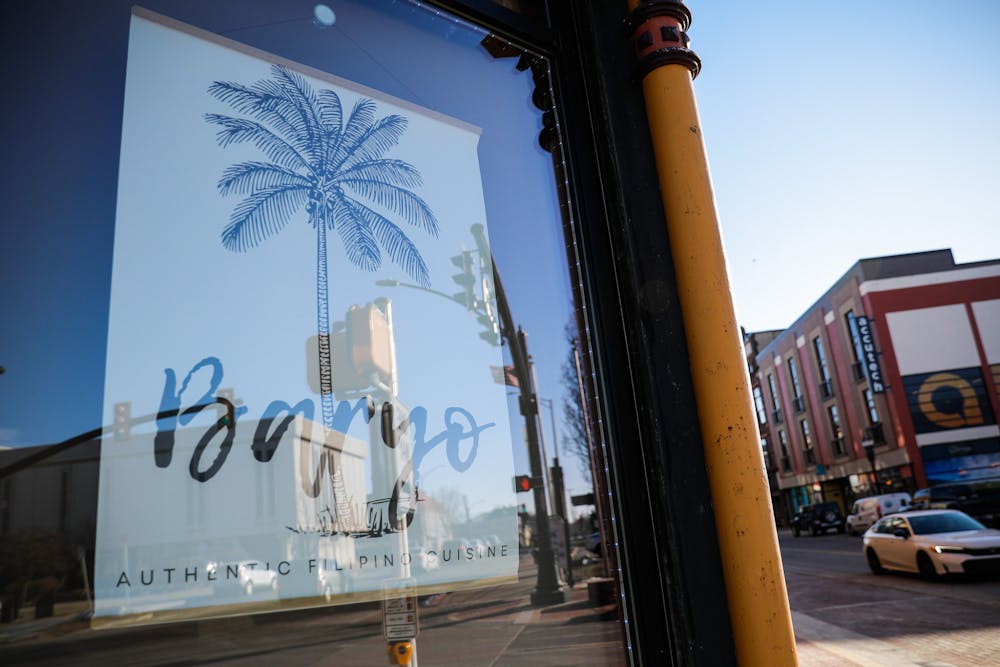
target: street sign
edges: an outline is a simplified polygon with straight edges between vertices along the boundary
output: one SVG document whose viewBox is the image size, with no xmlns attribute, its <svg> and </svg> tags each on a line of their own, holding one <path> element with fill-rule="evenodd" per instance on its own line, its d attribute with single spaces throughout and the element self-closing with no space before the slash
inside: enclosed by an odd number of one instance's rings
<svg viewBox="0 0 1000 667">
<path fill-rule="evenodd" d="M 567 556 L 567 550 L 565 526 L 565 520 L 557 515 L 548 515 L 549 524 L 550 542 L 557 564 L 566 562 Z"/>
<path fill-rule="evenodd" d="M 385 583 L 383 587 L 383 629 L 385 640 L 407 640 L 414 639 L 418 632 L 418 611 L 415 579 L 410 578 Z"/>
</svg>

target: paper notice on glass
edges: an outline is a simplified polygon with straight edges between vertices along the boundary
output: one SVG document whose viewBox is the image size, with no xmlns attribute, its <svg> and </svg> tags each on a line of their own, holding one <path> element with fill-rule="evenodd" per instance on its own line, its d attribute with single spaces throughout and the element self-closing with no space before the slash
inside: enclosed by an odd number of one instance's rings
<svg viewBox="0 0 1000 667">
<path fill-rule="evenodd" d="M 470 224 L 487 224 L 477 152 L 479 129 L 421 107 L 137 8 L 131 22 L 124 106 L 104 400 L 107 424 L 113 422 L 115 404 L 127 404 L 132 420 L 102 444 L 95 572 L 96 617 L 106 620 L 227 613 L 231 605 L 262 607 L 378 599 L 386 578 L 412 577 L 422 593 L 493 582 L 516 576 L 518 555 L 511 430 L 504 386 L 493 382 L 490 368 L 504 365 L 499 347 L 483 341 L 480 314 L 496 313 L 477 253 L 470 253 Z M 445 296 L 459 263 L 472 275 L 472 302 Z"/>
</svg>

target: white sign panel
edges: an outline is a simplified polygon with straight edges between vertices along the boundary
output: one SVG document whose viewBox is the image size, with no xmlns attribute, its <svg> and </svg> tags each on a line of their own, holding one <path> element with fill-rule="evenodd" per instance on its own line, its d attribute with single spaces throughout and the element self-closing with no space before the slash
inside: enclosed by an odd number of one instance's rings
<svg viewBox="0 0 1000 667">
<path fill-rule="evenodd" d="M 504 386 L 493 382 L 489 367 L 503 364 L 500 350 L 481 339 L 482 325 L 466 306 L 435 292 L 450 290 L 454 256 L 470 247 L 470 225 L 486 223 L 477 152 L 479 129 L 411 104 L 138 9 L 131 24 L 123 123 L 104 398 L 106 423 L 123 414 L 132 416 L 102 446 L 95 575 L 97 617 L 218 614 L 223 605 L 334 602 L 379 598 L 383 580 L 411 576 L 423 592 L 517 576 L 517 545 L 511 432 Z"/>
</svg>

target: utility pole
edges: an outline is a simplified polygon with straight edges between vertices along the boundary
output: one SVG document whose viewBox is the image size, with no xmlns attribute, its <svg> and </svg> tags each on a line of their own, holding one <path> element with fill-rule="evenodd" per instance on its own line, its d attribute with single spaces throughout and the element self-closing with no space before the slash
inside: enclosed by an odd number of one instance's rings
<svg viewBox="0 0 1000 667">
<path fill-rule="evenodd" d="M 500 332 L 508 344 L 520 389 L 519 406 L 525 421 L 527 443 L 532 482 L 538 540 L 537 562 L 538 574 L 535 590 L 531 594 L 532 605 L 560 604 L 568 599 L 568 593 L 559 580 L 552 548 L 544 481 L 545 464 L 541 457 L 538 423 L 538 402 L 525 333 L 514 325 L 510 308 L 502 282 L 488 249 L 483 226 L 477 223 L 471 229 L 482 258 L 489 257 L 489 264 L 492 271 L 499 315 Z"/>
<path fill-rule="evenodd" d="M 515 326 L 505 292 L 489 248 L 483 225 L 475 224 L 470 227 L 478 250 L 482 300 L 475 292 L 469 251 L 464 251 L 452 261 L 461 271 L 454 279 L 464 290 L 460 293 L 453 295 L 393 280 L 378 280 L 377 285 L 389 287 L 409 287 L 437 295 L 460 304 L 477 314 L 479 321 L 486 329 L 479 335 L 487 344 L 498 345 L 501 337 L 507 342 L 513 362 L 514 372 L 518 379 L 520 412 L 524 417 L 536 519 L 538 576 L 535 590 L 531 594 L 532 604 L 543 605 L 563 603 L 568 599 L 568 592 L 559 579 L 552 546 L 546 497 L 546 462 L 542 457 L 539 424 L 538 400 L 525 333 Z M 499 318 L 492 312 L 490 301 L 491 292 L 495 292 Z"/>
<path fill-rule="evenodd" d="M 699 57 L 687 47 L 691 13 L 681 0 L 628 1 L 629 25 L 636 56 L 636 71 L 642 85 L 682 312 L 714 511 L 738 662 L 744 665 L 797 665 L 794 635 L 766 475 L 763 466 L 743 343 L 736 317 L 692 80 L 702 67 Z"/>
<path fill-rule="evenodd" d="M 570 524 L 570 518 L 566 498 L 563 470 L 559 460 L 559 447 L 553 399 L 538 398 L 541 402 L 546 403 L 549 409 L 552 428 L 554 455 L 549 477 L 552 485 L 553 505 L 553 513 L 563 519 L 563 537 L 566 549 L 566 560 L 565 564 L 568 584 L 573 587 L 574 581 L 572 566 L 572 550 Z"/>
</svg>

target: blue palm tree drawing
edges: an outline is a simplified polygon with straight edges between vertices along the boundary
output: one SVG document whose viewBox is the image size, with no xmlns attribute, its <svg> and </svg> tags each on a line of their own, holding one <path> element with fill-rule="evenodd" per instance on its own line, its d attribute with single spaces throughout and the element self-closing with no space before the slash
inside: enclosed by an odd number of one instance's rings
<svg viewBox="0 0 1000 667">
<path fill-rule="evenodd" d="M 251 142 L 269 161 L 245 161 L 227 167 L 217 185 L 222 196 L 234 194 L 246 196 L 234 208 L 221 236 L 222 246 L 233 252 L 246 252 L 281 231 L 304 208 L 308 224 L 316 236 L 317 319 L 321 400 L 324 426 L 332 428 L 334 414 L 330 344 L 328 256 L 328 231 L 337 230 L 349 262 L 371 272 L 381 267 L 384 252 L 414 280 L 426 288 L 430 283 L 428 270 L 419 250 L 394 220 L 401 220 L 437 237 L 438 223 L 429 205 L 412 191 L 423 183 L 419 171 L 406 161 L 384 157 L 398 142 L 407 128 L 407 118 L 394 114 L 376 120 L 376 103 L 361 97 L 346 117 L 339 97 L 333 90 L 314 91 L 301 75 L 272 64 L 271 77 L 248 86 L 218 80 L 209 86 L 208 93 L 238 111 L 239 117 L 208 113 L 204 119 L 220 128 L 215 138 L 221 147 Z"/>
</svg>

